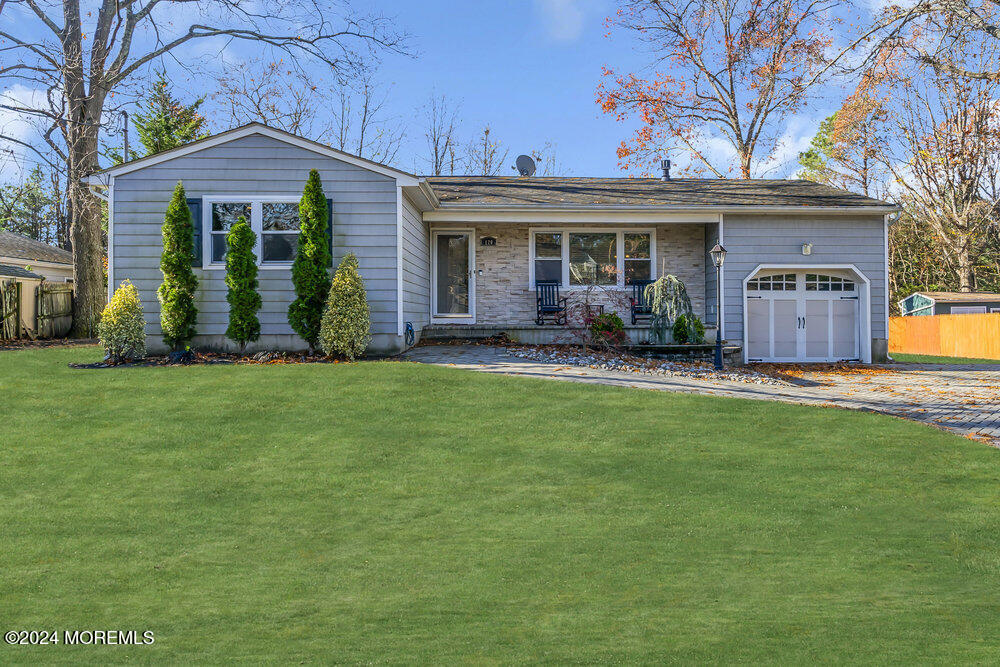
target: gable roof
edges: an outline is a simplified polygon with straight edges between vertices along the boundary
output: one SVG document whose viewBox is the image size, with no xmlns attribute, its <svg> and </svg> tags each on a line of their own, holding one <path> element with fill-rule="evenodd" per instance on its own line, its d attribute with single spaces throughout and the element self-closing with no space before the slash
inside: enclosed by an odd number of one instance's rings
<svg viewBox="0 0 1000 667">
<path fill-rule="evenodd" d="M 977 303 L 981 302 L 985 303 L 1000 302 L 1000 293 L 958 292 L 917 292 L 910 296 L 919 295 L 931 299 L 936 302 L 946 303 L 953 302 L 969 303 L 970 302 Z"/>
<path fill-rule="evenodd" d="M 793 207 L 880 208 L 889 211 L 897 208 L 892 204 L 828 186 L 804 180 L 688 179 L 612 178 L 522 177 L 439 176 L 426 179 L 443 205 L 492 206 L 592 206 L 706 208 L 731 207 Z"/>
<path fill-rule="evenodd" d="M 42 280 L 42 276 L 34 273 L 24 268 L 5 264 L 0 264 L 0 277 L 28 278 Z"/>
<path fill-rule="evenodd" d="M 72 255 L 69 251 L 40 242 L 12 232 L 0 231 L 0 256 L 28 260 L 67 264 L 72 265 Z"/>
<path fill-rule="evenodd" d="M 119 176 L 162 162 L 255 134 L 265 136 L 390 177 L 402 181 L 408 185 L 416 185 L 419 179 L 414 175 L 377 162 L 356 156 L 315 141 L 257 122 L 253 122 L 181 146 L 145 157 L 133 160 L 98 171 L 86 178 L 91 185 L 100 186 L 107 185 L 100 176 Z"/>
</svg>

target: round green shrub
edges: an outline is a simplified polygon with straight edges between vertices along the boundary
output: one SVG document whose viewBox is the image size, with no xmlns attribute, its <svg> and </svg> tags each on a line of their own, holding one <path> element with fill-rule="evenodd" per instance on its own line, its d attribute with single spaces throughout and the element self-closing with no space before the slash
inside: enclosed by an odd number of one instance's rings
<svg viewBox="0 0 1000 667">
<path fill-rule="evenodd" d="M 114 363 L 144 357 L 146 353 L 143 312 L 137 289 L 129 280 L 124 280 L 103 310 L 97 329 L 99 339 L 106 352 L 107 358 Z"/>
<path fill-rule="evenodd" d="M 672 333 L 674 342 L 680 344 L 690 343 L 697 344 L 704 342 L 705 329 L 703 324 L 697 316 L 691 315 L 680 315 L 676 320 L 672 328 Z"/>
</svg>

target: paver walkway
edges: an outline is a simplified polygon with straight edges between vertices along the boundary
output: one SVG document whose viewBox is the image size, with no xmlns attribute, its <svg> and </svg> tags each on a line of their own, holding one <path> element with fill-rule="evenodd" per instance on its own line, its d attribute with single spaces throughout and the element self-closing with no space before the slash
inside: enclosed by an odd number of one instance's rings
<svg viewBox="0 0 1000 667">
<path fill-rule="evenodd" d="M 964 435 L 978 437 L 1000 447 L 1000 366 L 957 366 L 902 364 L 848 372 L 806 372 L 786 384 L 774 385 L 703 379 L 682 376 L 635 373 L 528 360 L 507 355 L 503 347 L 479 345 L 437 345 L 412 348 L 402 357 L 408 360 L 492 373 L 527 376 L 590 383 L 733 397 L 841 407 L 886 413 L 940 426 Z"/>
</svg>

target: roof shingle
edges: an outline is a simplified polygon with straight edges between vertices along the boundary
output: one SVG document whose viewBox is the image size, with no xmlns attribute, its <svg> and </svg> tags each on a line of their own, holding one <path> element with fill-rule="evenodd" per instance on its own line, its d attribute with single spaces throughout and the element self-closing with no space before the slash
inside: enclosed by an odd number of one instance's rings
<svg viewBox="0 0 1000 667">
<path fill-rule="evenodd" d="M 24 268 L 4 264 L 0 264 L 0 277 L 30 278 L 42 280 L 42 276 L 34 273 Z"/>
<path fill-rule="evenodd" d="M 0 256 L 29 260 L 68 264 L 72 264 L 72 253 L 62 249 L 7 231 L 0 231 Z"/>
<path fill-rule="evenodd" d="M 555 205 L 703 207 L 733 206 L 879 207 L 892 208 L 892 204 L 806 180 L 687 179 L 609 178 L 438 176 L 426 178 L 442 204 L 496 205 Z"/>
</svg>

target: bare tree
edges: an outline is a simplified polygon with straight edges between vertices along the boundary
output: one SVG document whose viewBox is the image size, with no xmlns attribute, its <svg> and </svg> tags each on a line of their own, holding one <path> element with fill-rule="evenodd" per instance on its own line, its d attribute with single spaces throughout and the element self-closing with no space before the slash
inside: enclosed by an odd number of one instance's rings
<svg viewBox="0 0 1000 667">
<path fill-rule="evenodd" d="M 370 73 L 365 72 L 351 86 L 340 86 L 335 98 L 338 103 L 333 106 L 333 130 L 332 143 L 334 147 L 377 162 L 388 163 L 395 161 L 406 133 L 397 120 L 386 115 L 385 111 L 389 93 L 381 90 L 373 83 Z"/>
<path fill-rule="evenodd" d="M 320 108 L 316 103 L 315 86 L 307 74 L 280 61 L 264 62 L 257 60 L 238 64 L 229 68 L 217 78 L 217 90 L 211 97 L 221 108 L 221 112 L 233 127 L 257 121 L 298 135 L 316 137 L 315 127 Z"/>
<path fill-rule="evenodd" d="M 450 174 L 454 174 L 456 159 L 456 149 L 459 105 L 451 102 L 444 94 L 438 95 L 432 93 L 428 102 L 423 108 L 425 126 L 424 135 L 426 140 L 428 152 L 427 162 L 430 168 L 430 173 L 435 176 L 442 175 L 447 169 Z"/>
<path fill-rule="evenodd" d="M 379 90 L 368 71 L 359 72 L 351 79 L 331 73 L 335 85 L 316 83 L 320 78 L 278 62 L 254 61 L 237 67 L 218 78 L 218 89 L 212 97 L 232 125 L 241 125 L 255 121 L 315 140 L 378 162 L 391 162 L 396 158 L 404 136 L 401 126 L 385 113 L 388 94 Z"/>
<path fill-rule="evenodd" d="M 356 70 L 381 50 L 404 52 L 405 39 L 385 16 L 356 14 L 321 0 L 284 0 L 278 3 L 252 5 L 235 0 L 101 0 L 94 12 L 83 8 L 80 0 L 3 0 L 2 11 L 18 14 L 16 20 L 0 31 L 1 78 L 8 83 L 19 83 L 43 91 L 44 102 L 33 104 L 6 103 L 2 107 L 44 121 L 41 138 L 66 166 L 76 294 L 74 301 L 74 334 L 91 336 L 105 299 L 102 268 L 103 249 L 100 208 L 82 179 L 98 169 L 99 137 L 110 97 L 121 91 L 122 84 L 150 63 L 194 41 L 219 36 L 233 40 L 248 41 L 329 65 L 335 72 Z M 0 138 L 35 151 L 36 143 L 0 133 Z M 188 17 L 180 26 L 168 17 Z"/>
<path fill-rule="evenodd" d="M 887 49 L 905 51 L 914 59 L 937 70 L 965 79 L 1000 81 L 1000 66 L 994 62 L 964 62 L 954 57 L 957 48 L 963 48 L 970 44 L 1000 45 L 1000 0 L 921 0 L 907 5 L 891 4 L 875 20 L 869 32 L 879 37 L 873 53 L 877 54 Z"/>
<path fill-rule="evenodd" d="M 466 151 L 466 165 L 469 173 L 476 175 L 493 176 L 501 174 L 510 151 L 501 142 L 491 140 L 491 128 L 486 124 L 478 136 L 470 142 Z"/>
<path fill-rule="evenodd" d="M 910 81 L 907 94 L 893 118 L 906 160 L 891 160 L 889 166 L 902 190 L 903 205 L 916 217 L 926 222 L 937 236 L 947 262 L 957 274 L 960 291 L 972 291 L 975 287 L 975 267 L 977 250 L 992 228 L 1000 211 L 1000 199 L 990 181 L 1000 165 L 1000 81 L 980 79 L 970 83 L 955 77 L 956 71 L 936 74 L 926 85 L 915 85 Z"/>
<path fill-rule="evenodd" d="M 531 151 L 530 155 L 536 163 L 537 173 L 540 176 L 565 176 L 570 174 L 571 170 L 557 160 L 557 145 L 547 140 L 541 147 Z"/>
<path fill-rule="evenodd" d="M 648 45 L 652 55 L 647 74 L 621 74 L 605 69 L 606 82 L 598 86 L 597 99 L 603 110 L 622 122 L 638 118 L 642 123 L 630 142 L 623 142 L 617 151 L 623 169 L 643 168 L 671 147 L 689 155 L 696 171 L 706 170 L 720 178 L 734 172 L 746 179 L 773 156 L 779 146 L 784 122 L 803 107 L 816 85 L 834 65 L 827 52 L 833 41 L 829 16 L 838 3 L 834 0 L 622 0 L 613 23 Z M 715 140 L 720 140 L 731 147 L 733 158 L 721 158 L 707 149 Z"/>
</svg>

